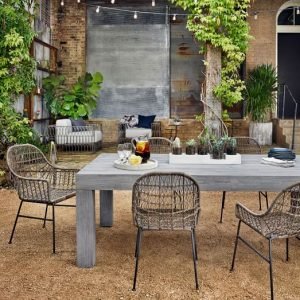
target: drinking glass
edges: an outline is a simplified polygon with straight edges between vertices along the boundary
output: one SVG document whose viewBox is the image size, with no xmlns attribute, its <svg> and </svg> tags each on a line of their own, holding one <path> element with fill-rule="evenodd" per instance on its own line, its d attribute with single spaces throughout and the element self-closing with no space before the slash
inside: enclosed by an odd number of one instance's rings
<svg viewBox="0 0 300 300">
<path fill-rule="evenodd" d="M 124 148 L 124 144 L 118 144 L 117 151 L 119 158 L 119 160 L 122 162 L 123 161 L 125 157 Z"/>
<path fill-rule="evenodd" d="M 123 145 L 123 150 L 124 156 L 126 160 L 127 162 L 129 158 L 132 153 L 133 149 L 131 148 L 133 148 L 131 143 L 126 143 L 124 144 Z"/>
</svg>

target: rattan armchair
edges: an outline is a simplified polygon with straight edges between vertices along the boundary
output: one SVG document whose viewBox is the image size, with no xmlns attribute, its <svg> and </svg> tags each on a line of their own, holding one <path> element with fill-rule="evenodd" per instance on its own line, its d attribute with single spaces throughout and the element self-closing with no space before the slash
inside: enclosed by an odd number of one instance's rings
<svg viewBox="0 0 300 300">
<path fill-rule="evenodd" d="M 237 152 L 241 154 L 261 154 L 261 148 L 257 141 L 253 138 L 247 137 L 237 136 L 239 137 L 233 137 L 236 139 L 237 145 Z M 261 198 L 264 197 L 266 201 L 266 205 L 267 209 L 269 207 L 268 202 L 268 196 L 267 192 L 260 191 L 258 192 L 259 206 L 259 210 L 263 209 L 262 208 L 261 202 Z M 223 191 L 220 218 L 220 223 L 222 223 L 223 219 L 223 211 L 225 207 L 226 191 Z"/>
<path fill-rule="evenodd" d="M 37 147 L 29 144 L 24 144 L 20 145 L 15 145 L 10 147 L 7 152 L 7 162 L 15 188 L 21 201 L 19 207 L 11 235 L 9 242 L 11 244 L 16 227 L 17 222 L 19 217 L 43 220 L 45 228 L 46 221 L 51 221 L 53 225 L 52 235 L 53 241 L 53 253 L 55 253 L 55 206 L 75 206 L 73 205 L 69 205 L 57 204 L 63 201 L 74 196 L 75 196 L 75 174 L 79 171 L 76 169 L 70 169 L 60 168 L 51 164 Z M 23 202 L 37 203 L 46 205 L 44 218 L 25 215 L 20 214 Z M 52 218 L 47 218 L 47 214 L 48 206 L 52 206 Z"/>
<path fill-rule="evenodd" d="M 277 239 L 286 239 L 286 259 L 288 262 L 289 256 L 289 246 L 288 242 L 290 237 L 295 237 L 300 234 L 300 182 L 287 188 L 280 193 L 278 195 L 273 202 L 270 207 L 265 213 L 257 214 L 251 211 L 243 205 L 238 203 L 236 206 L 236 216 L 239 220 L 231 269 L 233 272 L 235 260 L 238 242 L 240 240 L 267 262 L 269 263 L 271 299 L 274 299 L 272 263 L 272 240 Z M 245 224 L 268 240 L 269 247 L 268 256 L 265 256 L 258 251 L 250 243 L 240 236 L 240 230 L 241 222 Z"/>
<path fill-rule="evenodd" d="M 136 288 L 136 283 L 142 234 L 146 230 L 187 230 L 191 232 L 192 248 L 196 288 L 198 289 L 198 283 L 197 266 L 196 261 L 198 260 L 195 230 L 198 221 L 200 210 L 200 190 L 198 184 L 190 177 L 182 173 L 149 173 L 140 177 L 135 183 L 133 187 L 132 198 L 132 203 L 133 221 L 138 229 L 137 234 L 135 256 L 136 260 L 133 287 L 134 291 Z"/>
</svg>

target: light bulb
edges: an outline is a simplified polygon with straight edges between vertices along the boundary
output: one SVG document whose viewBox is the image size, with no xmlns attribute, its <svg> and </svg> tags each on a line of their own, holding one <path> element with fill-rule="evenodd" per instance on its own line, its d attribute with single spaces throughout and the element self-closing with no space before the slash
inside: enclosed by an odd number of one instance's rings
<svg viewBox="0 0 300 300">
<path fill-rule="evenodd" d="M 40 94 L 41 92 L 41 91 L 40 87 L 37 87 L 37 94 Z"/>
<path fill-rule="evenodd" d="M 97 6 L 96 11 L 96 13 L 99 13 L 100 11 L 100 6 Z"/>
<path fill-rule="evenodd" d="M 77 3 L 80 3 L 82 1 L 78 0 L 77 1 Z"/>
<path fill-rule="evenodd" d="M 115 0 L 111 0 L 111 4 L 114 4 L 115 2 Z"/>
<path fill-rule="evenodd" d="M 300 13 L 300 8 L 298 7 L 296 11 L 296 14 L 299 15 Z"/>
<path fill-rule="evenodd" d="M 62 0 L 60 3 L 61 6 L 64 6 L 64 1 Z"/>
<path fill-rule="evenodd" d="M 175 21 L 176 21 L 176 14 L 174 14 L 172 20 Z"/>
<path fill-rule="evenodd" d="M 152 0 L 152 5 L 154 8 L 155 4 L 155 0 Z"/>
<path fill-rule="evenodd" d="M 258 18 L 258 14 L 256 13 L 254 13 L 254 19 L 257 20 Z"/>
<path fill-rule="evenodd" d="M 137 15 L 137 11 L 135 11 L 134 14 L 134 19 L 137 19 L 139 17 Z"/>
</svg>

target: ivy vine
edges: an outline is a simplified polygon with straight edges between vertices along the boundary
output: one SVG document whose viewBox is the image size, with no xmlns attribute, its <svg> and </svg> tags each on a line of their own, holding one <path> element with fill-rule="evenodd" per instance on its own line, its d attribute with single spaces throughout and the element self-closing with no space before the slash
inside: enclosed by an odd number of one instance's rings
<svg viewBox="0 0 300 300">
<path fill-rule="evenodd" d="M 239 73 L 239 69 L 244 60 L 250 38 L 249 31 L 249 26 L 247 20 L 247 10 L 250 4 L 250 0 L 171 0 L 172 3 L 183 8 L 189 14 L 187 24 L 188 31 L 192 31 L 197 41 L 207 44 L 211 44 L 214 47 L 219 48 L 222 52 L 222 63 L 221 80 L 220 84 L 215 87 L 214 92 L 215 96 L 223 103 L 227 106 L 231 106 L 236 103 L 242 100 L 242 93 L 245 88 L 245 84 L 240 78 Z"/>
</svg>

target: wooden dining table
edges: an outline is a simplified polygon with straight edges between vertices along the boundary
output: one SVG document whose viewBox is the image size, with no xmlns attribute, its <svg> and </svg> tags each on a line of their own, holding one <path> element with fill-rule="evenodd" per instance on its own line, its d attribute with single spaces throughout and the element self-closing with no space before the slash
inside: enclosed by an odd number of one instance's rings
<svg viewBox="0 0 300 300">
<path fill-rule="evenodd" d="M 300 182 L 300 159 L 296 158 L 296 163 L 294 167 L 286 168 L 262 164 L 260 159 L 266 155 L 242 155 L 242 163 L 237 165 L 225 165 L 219 164 L 211 165 L 189 164 L 169 164 L 169 158 L 167 154 L 155 154 L 150 157 L 158 161 L 158 166 L 152 170 L 125 170 L 114 168 L 114 161 L 118 158 L 117 154 L 109 153 L 102 153 L 77 173 L 76 178 L 76 187 L 77 191 L 76 198 L 76 223 L 77 245 L 77 266 L 83 268 L 87 268 L 95 266 L 96 262 L 96 233 L 95 210 L 95 191 L 100 190 L 100 226 L 104 226 L 109 227 L 113 225 L 113 191 L 122 190 L 131 190 L 135 181 L 142 175 L 149 172 L 183 172 L 193 177 L 199 185 L 201 191 L 279 191 L 292 184 Z"/>
</svg>

